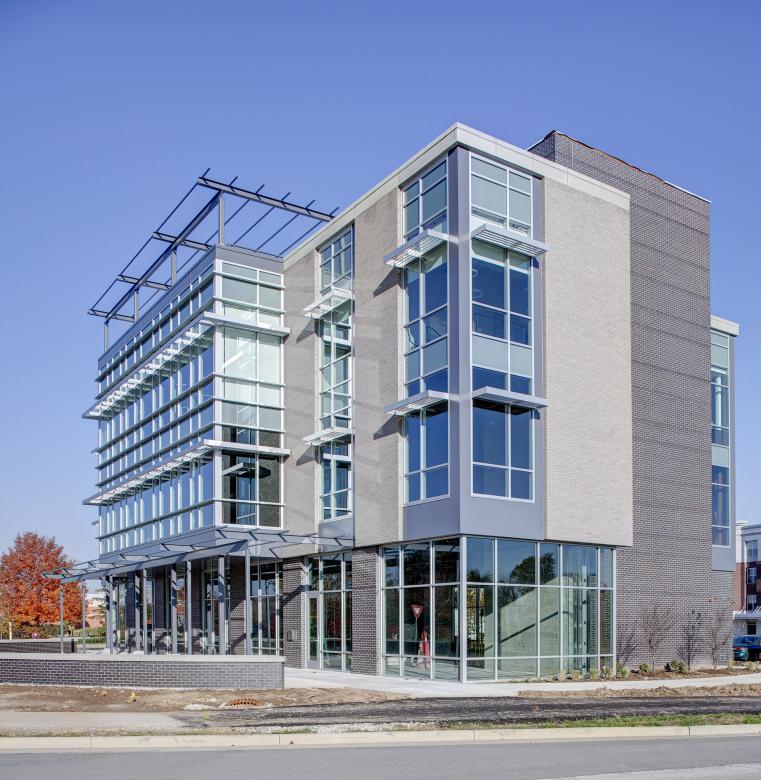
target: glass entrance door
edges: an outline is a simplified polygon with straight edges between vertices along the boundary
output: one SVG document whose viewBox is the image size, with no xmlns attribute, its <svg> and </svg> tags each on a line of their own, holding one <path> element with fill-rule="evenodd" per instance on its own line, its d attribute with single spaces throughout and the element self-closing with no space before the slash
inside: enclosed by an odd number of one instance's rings
<svg viewBox="0 0 761 780">
<path fill-rule="evenodd" d="M 316 594 L 308 596 L 308 666 L 311 668 L 319 668 L 319 620 L 318 597 Z"/>
</svg>

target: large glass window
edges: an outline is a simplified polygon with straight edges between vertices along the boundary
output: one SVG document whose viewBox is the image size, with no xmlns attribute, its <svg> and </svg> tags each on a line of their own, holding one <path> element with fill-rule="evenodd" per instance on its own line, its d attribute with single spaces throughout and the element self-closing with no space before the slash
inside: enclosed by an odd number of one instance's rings
<svg viewBox="0 0 761 780">
<path fill-rule="evenodd" d="M 283 314 L 283 279 L 282 275 L 223 261 L 221 282 L 222 312 L 227 317 L 244 322 L 269 326 L 282 326 Z"/>
<path fill-rule="evenodd" d="M 711 403 L 712 447 L 712 545 L 729 546 L 731 529 L 731 459 L 730 444 L 731 440 L 730 425 L 730 336 L 712 330 L 711 337 Z"/>
<path fill-rule="evenodd" d="M 348 438 L 322 446 L 321 450 L 322 472 L 321 492 L 322 504 L 322 519 L 327 520 L 334 519 L 352 513 L 352 468 L 351 451 L 352 445 Z"/>
<path fill-rule="evenodd" d="M 351 302 L 346 302 L 320 320 L 320 328 L 322 343 L 320 367 L 320 422 L 322 428 L 349 428 L 351 424 L 352 390 L 352 378 L 353 368 L 351 338 Z"/>
<path fill-rule="evenodd" d="M 529 235 L 531 234 L 532 216 L 531 200 L 532 194 L 532 178 L 503 166 L 471 155 L 471 197 L 472 219 L 474 225 L 482 224 L 485 220 L 494 223 L 503 228 Z"/>
<path fill-rule="evenodd" d="M 274 527 L 280 527 L 282 506 L 281 465 L 279 457 L 261 454 L 243 455 L 236 453 L 222 451 L 222 518 L 224 523 Z"/>
<path fill-rule="evenodd" d="M 478 241 L 473 241 L 472 274 L 472 340 L 473 390 L 488 386 L 530 394 L 533 388 L 533 344 L 531 266 L 530 258 Z"/>
<path fill-rule="evenodd" d="M 404 211 L 405 240 L 416 236 L 421 229 L 432 228 L 446 232 L 447 216 L 447 164 L 446 160 L 437 165 L 405 188 L 403 193 Z"/>
<path fill-rule="evenodd" d="M 352 284 L 353 250 L 353 229 L 350 228 L 320 251 L 320 276 L 321 292 L 326 292 L 332 287 L 343 289 L 350 289 Z"/>
<path fill-rule="evenodd" d="M 529 500 L 533 499 L 533 412 L 528 409 L 497 403 L 475 400 L 473 404 L 473 445 L 472 449 L 473 471 L 473 494 Z"/>
<path fill-rule="evenodd" d="M 404 271 L 405 303 L 405 343 L 404 352 L 406 395 L 410 396 L 427 389 L 448 391 L 448 339 L 447 246 L 442 245 L 418 260 L 408 264 Z"/>
<path fill-rule="evenodd" d="M 282 608 L 282 565 L 278 563 L 251 565 L 251 579 L 252 653 L 262 655 L 275 655 L 282 653 L 283 633 L 281 612 Z"/>
<path fill-rule="evenodd" d="M 441 539 L 385 548 L 383 552 L 383 611 L 384 631 L 383 648 L 384 670 L 385 674 L 442 679 L 458 679 L 460 667 L 459 656 L 459 601 L 460 545 L 459 539 Z"/>
<path fill-rule="evenodd" d="M 406 451 L 405 466 L 406 502 L 414 502 L 446 495 L 448 491 L 448 404 L 441 404 L 407 415 L 405 422 L 405 447 Z"/>
</svg>

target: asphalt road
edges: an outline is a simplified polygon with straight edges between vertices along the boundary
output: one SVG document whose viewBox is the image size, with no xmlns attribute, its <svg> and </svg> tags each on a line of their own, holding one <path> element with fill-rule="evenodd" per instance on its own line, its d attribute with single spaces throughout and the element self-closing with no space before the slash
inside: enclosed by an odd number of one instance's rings
<svg viewBox="0 0 761 780">
<path fill-rule="evenodd" d="M 565 697 L 551 698 L 425 698 L 374 703 L 302 706 L 232 710 L 219 710 L 174 714 L 180 719 L 194 725 L 205 724 L 210 727 L 283 728 L 337 724 L 379 723 L 474 723 L 484 720 L 496 724 L 519 723 L 535 723 L 561 720 L 606 718 L 618 715 L 655 715 L 728 713 L 761 714 L 761 696 L 748 697 L 718 697 L 576 698 Z"/>
<path fill-rule="evenodd" d="M 391 778 L 422 780 L 465 779 L 535 780 L 586 777 L 647 780 L 741 780 L 761 777 L 761 747 L 756 737 L 729 737 L 697 739 L 693 737 L 682 739 L 663 739 L 515 744 L 421 745 L 413 746 L 212 750 L 186 750 L 111 752 L 79 754 L 66 752 L 50 753 L 0 754 L 0 779 L 48 780 L 52 777 L 82 780 L 133 780 L 137 777 L 158 777 L 163 780 L 203 778 L 308 778 L 312 780 L 387 780 Z"/>
</svg>

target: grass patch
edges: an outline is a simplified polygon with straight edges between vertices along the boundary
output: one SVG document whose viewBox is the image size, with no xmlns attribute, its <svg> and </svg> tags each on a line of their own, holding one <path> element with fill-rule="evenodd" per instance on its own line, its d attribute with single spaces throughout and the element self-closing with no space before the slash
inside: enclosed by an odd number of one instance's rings
<svg viewBox="0 0 761 780">
<path fill-rule="evenodd" d="M 456 722 L 438 723 L 435 728 L 464 730 L 475 729 L 495 729 L 504 728 L 515 729 L 538 728 L 569 728 L 592 727 L 596 728 L 615 727 L 659 726 L 737 725 L 761 724 L 761 714 L 710 713 L 712 714 L 633 716 L 615 716 L 608 718 L 546 721 L 535 723 Z"/>
</svg>

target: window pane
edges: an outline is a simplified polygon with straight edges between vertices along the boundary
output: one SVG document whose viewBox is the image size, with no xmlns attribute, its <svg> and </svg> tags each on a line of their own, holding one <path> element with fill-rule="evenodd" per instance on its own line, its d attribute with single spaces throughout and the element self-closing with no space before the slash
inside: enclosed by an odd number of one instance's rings
<svg viewBox="0 0 761 780">
<path fill-rule="evenodd" d="M 547 543 L 540 544 L 540 564 L 539 568 L 540 580 L 540 585 L 551 584 L 559 584 L 559 548 L 557 544 Z"/>
<path fill-rule="evenodd" d="M 506 317 L 504 313 L 478 305 L 473 305 L 472 317 L 473 317 L 472 331 L 497 338 L 506 339 L 506 330 L 505 323 Z"/>
<path fill-rule="evenodd" d="M 447 267 L 443 251 L 437 254 L 431 253 L 423 259 L 424 277 L 425 313 L 430 312 L 445 304 L 447 300 L 447 292 L 446 288 L 447 278 Z"/>
<path fill-rule="evenodd" d="M 407 496 L 406 500 L 409 502 L 418 501 L 421 499 L 420 484 L 420 473 L 409 475 L 406 479 L 407 483 Z"/>
<path fill-rule="evenodd" d="M 417 544 L 408 544 L 403 547 L 404 563 L 404 586 L 412 585 L 427 584 L 430 582 L 430 555 L 428 543 L 419 543 Z"/>
<path fill-rule="evenodd" d="M 497 544 L 498 582 L 532 585 L 536 584 L 536 545 L 532 542 L 499 540 Z"/>
<path fill-rule="evenodd" d="M 473 491 L 475 494 L 507 497 L 508 493 L 507 488 L 507 482 L 508 470 L 504 468 L 476 465 L 473 466 Z"/>
<path fill-rule="evenodd" d="M 515 173 L 511 171 L 510 174 L 510 187 L 530 194 L 531 188 L 531 183 L 529 178 Z"/>
<path fill-rule="evenodd" d="M 512 344 L 510 347 L 510 372 L 527 376 L 532 376 L 532 350 L 527 347 Z"/>
<path fill-rule="evenodd" d="M 540 588 L 539 592 L 540 602 L 540 652 L 542 656 L 556 656 L 560 654 L 560 588 Z"/>
<path fill-rule="evenodd" d="M 503 168 L 475 157 L 471 157 L 471 168 L 472 172 L 495 180 L 504 184 L 507 184 L 507 171 Z"/>
<path fill-rule="evenodd" d="M 520 271 L 510 269 L 509 274 L 510 296 L 510 310 L 517 313 L 530 315 L 529 275 Z"/>
<path fill-rule="evenodd" d="M 597 586 L 597 550 L 593 547 L 574 545 L 563 545 L 563 583 L 568 586 L 593 587 Z"/>
<path fill-rule="evenodd" d="M 471 196 L 473 205 L 479 208 L 496 213 L 498 215 L 505 215 L 507 212 L 507 188 L 503 185 L 484 179 L 478 176 L 471 176 Z"/>
<path fill-rule="evenodd" d="M 434 654 L 438 656 L 453 657 L 459 657 L 458 594 L 458 586 L 435 587 L 435 645 Z"/>
<path fill-rule="evenodd" d="M 493 549 L 494 540 L 486 538 L 476 537 L 467 537 L 467 580 L 471 582 L 494 582 L 494 576 Z"/>
<path fill-rule="evenodd" d="M 425 472 L 426 488 L 426 498 L 431 498 L 446 495 L 448 488 L 448 468 L 444 467 Z"/>
<path fill-rule="evenodd" d="M 420 457 L 420 416 L 416 414 L 408 416 L 406 420 L 407 468 L 407 472 L 417 471 L 421 468 Z"/>
<path fill-rule="evenodd" d="M 488 386 L 500 389 L 507 389 L 507 374 L 505 373 L 477 367 L 473 367 L 473 390 Z"/>
<path fill-rule="evenodd" d="M 593 654 L 597 653 L 598 604 L 597 599 L 597 591 L 578 588 L 568 588 L 563 591 L 563 617 L 564 653 L 568 656 Z"/>
<path fill-rule="evenodd" d="M 436 583 L 444 583 L 459 582 L 459 572 L 460 546 L 459 539 L 448 539 L 444 540 L 434 541 L 435 579 Z"/>
<path fill-rule="evenodd" d="M 281 353 L 280 344 L 280 338 L 267 335 L 259 335 L 259 355 L 260 361 L 258 378 L 262 381 L 277 383 L 281 381 L 280 358 Z"/>
<path fill-rule="evenodd" d="M 490 339 L 480 336 L 473 336 L 472 341 L 472 359 L 474 364 L 491 369 L 496 371 L 507 372 L 508 368 L 508 345 L 503 342 Z"/>
<path fill-rule="evenodd" d="M 517 499 L 531 500 L 532 496 L 532 472 L 511 470 L 511 497 Z"/>
<path fill-rule="evenodd" d="M 511 466 L 515 468 L 531 468 L 532 464 L 531 443 L 531 431 L 532 411 L 516 407 L 510 407 L 511 437 Z"/>
<path fill-rule="evenodd" d="M 612 625 L 613 617 L 613 591 L 606 591 L 600 591 L 600 654 L 609 654 L 613 652 L 612 647 L 612 635 L 613 629 Z"/>
<path fill-rule="evenodd" d="M 448 339 L 445 338 L 423 348 L 423 374 L 429 374 L 439 370 L 447 365 L 447 351 Z"/>
<path fill-rule="evenodd" d="M 474 401 L 473 406 L 473 461 L 481 463 L 487 463 L 497 465 L 507 465 L 507 420 L 506 407 L 502 404 Z"/>
<path fill-rule="evenodd" d="M 425 464 L 427 468 L 448 462 L 448 412 L 447 405 L 426 410 L 425 417 Z"/>
<path fill-rule="evenodd" d="M 519 221 L 527 224 L 531 224 L 531 201 L 530 196 L 524 193 L 511 189 L 510 194 L 510 219 Z"/>
<path fill-rule="evenodd" d="M 446 208 L 446 180 L 442 180 L 422 195 L 422 216 L 423 222 L 426 222 L 432 217 L 442 211 Z"/>
<path fill-rule="evenodd" d="M 399 548 L 384 548 L 384 558 L 385 586 L 387 587 L 399 585 Z"/>
<path fill-rule="evenodd" d="M 614 587 L 613 578 L 613 550 L 609 548 L 600 548 L 600 587 L 606 587 L 610 588 Z"/>
<path fill-rule="evenodd" d="M 537 656 L 537 646 L 536 617 L 537 601 L 536 588 L 506 587 L 499 587 L 499 608 L 498 613 L 499 635 L 499 646 L 498 651 L 500 656 Z"/>
<path fill-rule="evenodd" d="M 490 586 L 467 587 L 467 651 L 469 657 L 494 657 L 494 588 Z"/>
<path fill-rule="evenodd" d="M 423 321 L 424 338 L 426 343 L 447 335 L 447 309 L 443 308 L 425 317 Z"/>
<path fill-rule="evenodd" d="M 504 264 L 484 261 L 478 258 L 473 258 L 472 265 L 472 298 L 474 302 L 481 303 L 500 308 L 506 308 L 505 293 Z"/>
<path fill-rule="evenodd" d="M 530 345 L 531 341 L 530 326 L 530 319 L 517 315 L 511 315 L 510 320 L 510 340 L 517 343 Z"/>
<path fill-rule="evenodd" d="M 404 654 L 411 656 L 424 656 L 424 643 L 428 644 L 428 655 L 430 655 L 430 614 L 429 587 L 416 587 L 403 589 L 404 597 L 403 615 L 404 627 Z"/>
<path fill-rule="evenodd" d="M 394 588 L 385 591 L 385 619 L 384 642 L 384 652 L 391 654 L 396 654 L 400 651 L 399 640 L 400 627 L 399 624 L 399 590 Z"/>
<path fill-rule="evenodd" d="M 409 322 L 420 317 L 420 276 L 415 267 L 405 267 L 406 313 L 406 321 Z"/>
</svg>

